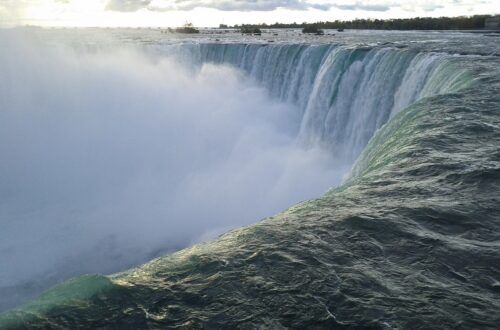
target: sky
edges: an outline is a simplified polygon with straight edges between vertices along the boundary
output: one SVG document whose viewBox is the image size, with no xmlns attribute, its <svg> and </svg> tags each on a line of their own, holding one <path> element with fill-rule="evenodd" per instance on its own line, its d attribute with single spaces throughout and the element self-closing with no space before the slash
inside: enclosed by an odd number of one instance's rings
<svg viewBox="0 0 500 330">
<path fill-rule="evenodd" d="M 405 18 L 421 16 L 453 16 L 500 13 L 498 0 L 414 0 L 408 1 L 386 0 L 0 0 L 0 26 L 36 25 L 43 26 L 76 26 L 145 27 L 178 26 L 190 21 L 196 26 L 204 27 L 217 26 L 222 23 L 231 25 L 245 23 L 304 22 L 343 20 L 359 18 Z"/>
</svg>

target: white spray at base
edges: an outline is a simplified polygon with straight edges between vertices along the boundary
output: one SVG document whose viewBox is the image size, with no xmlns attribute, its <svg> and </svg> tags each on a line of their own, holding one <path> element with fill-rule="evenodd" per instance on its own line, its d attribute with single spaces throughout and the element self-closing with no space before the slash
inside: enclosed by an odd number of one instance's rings
<svg viewBox="0 0 500 330">
<path fill-rule="evenodd" d="M 0 37 L 0 200 L 0 307 L 10 307 L 57 282 L 77 274 L 114 272 L 148 260 L 153 256 L 184 247 L 199 240 L 208 239 L 225 230 L 254 222 L 302 200 L 317 196 L 339 182 L 375 130 L 388 120 L 391 113 L 432 92 L 429 87 L 430 76 L 441 67 L 442 56 L 410 54 L 402 60 L 395 50 L 374 51 L 324 46 L 292 46 L 184 45 L 182 51 L 175 49 L 176 55 L 195 49 L 232 54 L 234 47 L 255 51 L 255 55 L 230 55 L 241 62 L 240 68 L 253 79 L 249 80 L 236 69 L 221 65 L 205 64 L 193 72 L 169 57 L 158 57 L 135 50 L 88 51 L 50 45 L 29 36 L 4 33 Z M 229 58 L 221 58 L 220 63 L 236 64 Z M 208 53 L 198 63 L 211 62 Z M 256 87 L 255 80 L 265 88 Z"/>
</svg>

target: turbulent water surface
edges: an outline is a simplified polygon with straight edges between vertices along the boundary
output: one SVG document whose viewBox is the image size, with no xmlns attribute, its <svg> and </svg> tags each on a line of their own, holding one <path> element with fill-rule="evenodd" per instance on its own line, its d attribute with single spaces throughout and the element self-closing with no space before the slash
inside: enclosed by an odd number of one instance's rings
<svg viewBox="0 0 500 330">
<path fill-rule="evenodd" d="M 0 327 L 230 328 L 495 328 L 500 322 L 500 61 L 497 37 L 454 32 L 424 33 L 353 32 L 321 37 L 303 37 L 295 31 L 271 32 L 258 39 L 208 31 L 192 38 L 175 37 L 152 30 L 52 30 L 19 31 L 2 31 L 0 42 L 12 49 L 0 52 L 2 74 L 0 78 L 0 151 L 6 161 L 0 166 L 1 197 L 0 265 L 0 286 L 2 309 L 12 308 L 58 282 L 75 275 L 121 271 L 157 256 L 210 238 L 223 231 L 256 221 L 300 201 L 316 197 L 248 227 L 227 232 L 218 238 L 150 261 L 144 265 L 111 276 L 88 275 L 67 281 L 17 309 L 0 315 Z"/>
</svg>

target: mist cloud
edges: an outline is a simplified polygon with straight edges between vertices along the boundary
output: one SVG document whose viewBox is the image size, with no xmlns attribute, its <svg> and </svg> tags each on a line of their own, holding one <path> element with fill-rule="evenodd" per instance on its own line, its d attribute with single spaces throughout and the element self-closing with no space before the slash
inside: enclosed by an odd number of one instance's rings
<svg viewBox="0 0 500 330">
<path fill-rule="evenodd" d="M 295 108 L 268 99 L 265 91 L 248 81 L 231 67 L 206 65 L 194 72 L 167 58 L 159 58 L 136 50 L 92 51 L 75 51 L 29 37 L 2 32 L 0 38 L 0 165 L 0 304 L 13 301 L 12 288 L 29 287 L 36 292 L 65 278 L 84 273 L 110 273 L 142 263 L 157 255 L 178 249 L 236 227 L 251 223 L 278 212 L 299 201 L 320 195 L 341 178 L 328 152 L 318 149 L 303 149 L 294 144 L 296 123 L 291 122 Z"/>
</svg>

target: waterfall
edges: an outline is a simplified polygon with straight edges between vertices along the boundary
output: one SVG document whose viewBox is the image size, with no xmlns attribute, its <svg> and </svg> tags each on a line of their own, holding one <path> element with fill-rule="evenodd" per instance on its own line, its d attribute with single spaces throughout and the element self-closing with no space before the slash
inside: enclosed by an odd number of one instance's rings
<svg viewBox="0 0 500 330">
<path fill-rule="evenodd" d="M 272 97 L 296 106 L 300 120 L 297 126 L 297 141 L 302 144 L 311 146 L 320 144 L 332 151 L 336 158 L 351 165 L 361 152 L 375 132 L 395 114 L 422 98 L 458 90 L 466 84 L 467 70 L 458 68 L 449 60 L 450 55 L 441 53 L 419 52 L 414 50 L 393 48 L 377 48 L 330 45 L 282 44 L 271 45 L 259 44 L 182 44 L 160 48 L 160 52 L 172 54 L 197 64 L 209 63 L 228 64 L 239 68 L 255 81 L 266 88 Z"/>
<path fill-rule="evenodd" d="M 135 47 L 109 48 L 86 43 L 69 46 L 62 42 L 53 44 L 27 35 L 19 38 L 0 34 L 0 43 L 4 46 L 0 56 L 0 153 L 4 159 L 0 164 L 0 217 L 3 221 L 0 238 L 0 263 L 13 265 L 0 271 L 0 310 L 17 304 L 55 283 L 77 274 L 114 272 L 216 235 L 231 228 L 247 225 L 301 201 L 319 196 L 333 186 L 338 185 L 373 134 L 396 113 L 421 98 L 461 88 L 467 77 L 465 69 L 458 70 L 448 55 L 393 48 L 371 48 L 355 46 L 290 44 L 152 44 L 144 47 L 162 56 L 156 57 Z M 240 79 L 242 71 L 250 79 Z"/>
</svg>

